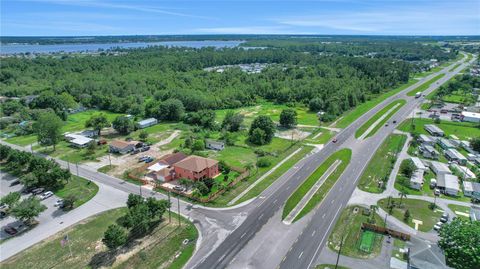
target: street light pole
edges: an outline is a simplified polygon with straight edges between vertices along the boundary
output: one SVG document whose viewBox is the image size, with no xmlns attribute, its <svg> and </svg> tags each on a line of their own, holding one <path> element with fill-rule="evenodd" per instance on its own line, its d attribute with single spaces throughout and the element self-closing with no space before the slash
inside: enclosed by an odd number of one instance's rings
<svg viewBox="0 0 480 269">
<path fill-rule="evenodd" d="M 169 205 L 168 210 L 169 219 L 169 223 L 171 223 L 171 204 L 170 195 L 170 191 L 168 191 L 168 201 Z"/>
<path fill-rule="evenodd" d="M 179 196 L 177 193 L 177 199 L 178 215 L 179 227 L 181 226 L 181 222 L 180 209 L 180 205 Z"/>
<path fill-rule="evenodd" d="M 335 267 L 335 269 L 337 269 L 339 261 L 340 255 L 341 255 L 342 245 L 343 247 L 344 234 L 342 234 L 340 245 L 340 246 L 337 256 Z"/>
</svg>

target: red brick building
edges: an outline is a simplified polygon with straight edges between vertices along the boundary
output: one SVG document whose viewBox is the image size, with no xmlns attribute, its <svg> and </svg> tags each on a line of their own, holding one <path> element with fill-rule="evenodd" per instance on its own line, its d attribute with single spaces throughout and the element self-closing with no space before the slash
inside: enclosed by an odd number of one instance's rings
<svg viewBox="0 0 480 269">
<path fill-rule="evenodd" d="M 183 178 L 187 178 L 195 181 L 207 178 L 213 178 L 219 174 L 218 161 L 211 159 L 193 155 L 185 158 L 181 160 L 173 165 L 175 173 L 175 179 Z"/>
</svg>

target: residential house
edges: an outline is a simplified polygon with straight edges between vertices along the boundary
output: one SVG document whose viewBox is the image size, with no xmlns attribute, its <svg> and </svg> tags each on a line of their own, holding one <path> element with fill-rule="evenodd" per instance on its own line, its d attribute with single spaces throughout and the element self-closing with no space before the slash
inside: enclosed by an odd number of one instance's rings
<svg viewBox="0 0 480 269">
<path fill-rule="evenodd" d="M 433 139 L 429 136 L 422 134 L 420 134 L 418 138 L 419 139 L 417 139 L 420 144 L 424 144 L 432 146 L 435 144 L 435 140 Z"/>
<path fill-rule="evenodd" d="M 427 170 L 428 169 L 421 160 L 417 157 L 411 157 L 411 159 L 416 168 L 416 170 L 422 170 L 423 172 Z"/>
<path fill-rule="evenodd" d="M 422 188 L 424 181 L 424 170 L 417 169 L 412 175 L 412 176 L 410 179 L 410 187 L 413 189 L 419 190 Z"/>
<path fill-rule="evenodd" d="M 439 153 L 433 146 L 424 144 L 420 146 L 420 152 L 424 158 L 433 159 L 438 159 L 439 155 Z"/>
<path fill-rule="evenodd" d="M 109 146 L 109 150 L 112 154 L 113 153 L 125 154 L 134 150 L 135 146 L 137 142 L 135 141 L 126 141 L 118 140 L 114 140 L 110 142 Z"/>
<path fill-rule="evenodd" d="M 437 244 L 432 244 L 424 240 L 412 237 L 409 244 L 408 254 L 408 269 L 450 269 L 446 264 L 446 260 L 444 255 L 442 251 Z"/>
<path fill-rule="evenodd" d="M 425 126 L 424 124 L 424 129 L 433 136 L 442 137 L 445 135 L 443 131 L 437 126 L 433 124 L 426 124 Z"/>
<path fill-rule="evenodd" d="M 456 148 L 455 145 L 452 144 L 450 140 L 443 138 L 441 138 L 437 140 L 437 143 L 443 150 L 454 149 Z"/>
<path fill-rule="evenodd" d="M 222 151 L 225 147 L 225 143 L 221 141 L 217 141 L 208 139 L 205 142 L 206 148 L 214 150 Z"/>
<path fill-rule="evenodd" d="M 98 130 L 85 130 L 79 133 L 79 134 L 86 137 L 90 138 L 94 138 L 98 136 L 99 134 Z"/>
<path fill-rule="evenodd" d="M 95 140 L 91 138 L 84 136 L 80 134 L 68 133 L 67 132 L 64 136 L 66 140 L 70 143 L 71 146 L 79 148 L 84 148 L 91 144 L 95 142 Z"/>
<path fill-rule="evenodd" d="M 175 171 L 173 165 L 178 162 L 188 157 L 188 156 L 181 152 L 169 154 L 160 158 L 158 162 L 147 168 L 148 172 L 147 176 L 159 181 L 166 182 L 170 181 L 175 179 Z"/>
<path fill-rule="evenodd" d="M 460 191 L 459 181 L 457 176 L 450 174 L 444 174 L 442 175 L 438 175 L 437 178 L 437 188 L 439 188 L 445 195 L 456 196 L 457 196 L 459 191 Z"/>
<path fill-rule="evenodd" d="M 430 163 L 430 167 L 433 172 L 438 176 L 446 174 L 451 174 L 451 170 L 449 168 L 446 164 L 435 161 L 431 161 Z"/>
<path fill-rule="evenodd" d="M 444 152 L 446 159 L 453 162 L 457 162 L 457 163 L 462 165 L 466 165 L 468 159 L 455 149 L 449 149 Z"/>
<path fill-rule="evenodd" d="M 471 148 L 470 141 L 463 140 L 462 142 L 461 140 L 460 146 L 464 149 L 471 154 L 478 154 L 478 152 L 477 152 Z"/>
<path fill-rule="evenodd" d="M 211 159 L 193 155 L 192 155 L 174 164 L 175 176 L 177 178 L 187 178 L 195 181 L 207 178 L 214 178 L 219 174 L 219 170 L 218 161 Z"/>
<path fill-rule="evenodd" d="M 467 197 L 470 197 L 475 199 L 480 200 L 480 183 L 476 182 L 464 181 L 463 184 L 464 195 Z"/>
<path fill-rule="evenodd" d="M 480 123 L 480 113 L 466 111 L 462 111 L 461 113 L 462 121 L 478 123 Z"/>
<path fill-rule="evenodd" d="M 138 122 L 137 125 L 138 128 L 141 129 L 149 127 L 157 124 L 158 122 L 158 120 L 154 118 L 149 118 Z"/>
<path fill-rule="evenodd" d="M 450 166 L 451 169 L 457 170 L 460 175 L 460 178 L 468 180 L 471 179 L 476 179 L 476 176 L 468 167 L 459 165 L 460 164 L 452 163 Z"/>
</svg>

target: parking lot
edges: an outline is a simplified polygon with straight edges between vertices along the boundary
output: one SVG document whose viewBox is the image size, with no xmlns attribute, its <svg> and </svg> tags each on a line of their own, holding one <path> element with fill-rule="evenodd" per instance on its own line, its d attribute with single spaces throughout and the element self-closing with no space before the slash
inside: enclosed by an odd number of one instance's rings
<svg viewBox="0 0 480 269">
<path fill-rule="evenodd" d="M 43 211 L 37 219 L 40 222 L 45 222 L 49 221 L 58 216 L 65 214 L 65 212 L 57 207 L 54 206 L 55 202 L 59 199 L 54 195 L 42 201 L 41 203 L 48 207 L 44 212 Z M 6 216 L 6 217 L 0 220 L 0 240 L 4 240 L 9 238 L 13 236 L 8 234 L 4 230 L 7 226 L 11 226 L 18 230 L 17 236 L 28 228 L 23 225 L 23 223 L 10 216 Z M 0 192 L 1 198 L 11 192 L 20 191 L 24 187 L 20 184 L 14 185 L 10 185 L 17 180 L 17 178 L 3 172 L 1 172 L 0 188 Z M 22 194 L 21 199 L 25 199 L 33 194 Z"/>
</svg>

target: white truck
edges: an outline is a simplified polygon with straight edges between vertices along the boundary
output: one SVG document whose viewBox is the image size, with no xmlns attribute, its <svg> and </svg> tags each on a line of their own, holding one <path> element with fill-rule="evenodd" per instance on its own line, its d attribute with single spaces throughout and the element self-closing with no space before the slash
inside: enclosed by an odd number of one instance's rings
<svg viewBox="0 0 480 269">
<path fill-rule="evenodd" d="M 420 98 L 422 96 L 422 92 L 418 92 L 415 94 L 415 98 Z"/>
</svg>

